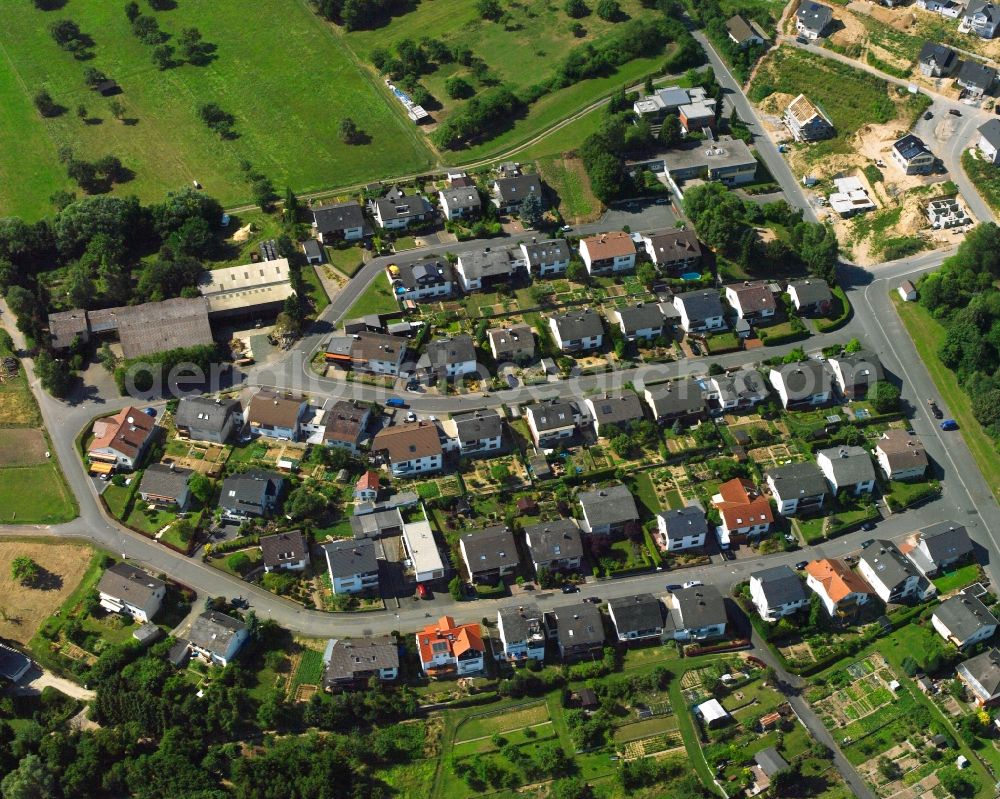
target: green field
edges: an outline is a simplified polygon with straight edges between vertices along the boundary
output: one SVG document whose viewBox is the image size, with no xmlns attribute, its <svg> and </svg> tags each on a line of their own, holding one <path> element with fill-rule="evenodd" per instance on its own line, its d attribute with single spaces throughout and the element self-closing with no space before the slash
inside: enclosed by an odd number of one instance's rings
<svg viewBox="0 0 1000 799">
<path fill-rule="evenodd" d="M 539 170 L 546 184 L 557 198 L 556 205 L 565 222 L 574 224 L 595 219 L 601 208 L 601 204 L 590 188 L 590 182 L 579 159 L 565 159 L 557 155 L 540 159 L 538 163 Z"/>
<path fill-rule="evenodd" d="M 966 150 L 962 156 L 962 167 L 982 197 L 994 211 L 1000 210 L 1000 171 L 997 167 L 986 162 L 980 154 L 973 155 L 971 150 Z"/>
<path fill-rule="evenodd" d="M 136 177 L 115 190 L 151 201 L 196 179 L 225 204 L 244 203 L 250 196 L 237 164 L 244 157 L 281 187 L 287 184 L 300 192 L 412 172 L 428 167 L 433 159 L 424 141 L 387 92 L 357 66 L 333 29 L 314 14 L 306 3 L 292 0 L 257 0 L 249 23 L 246 4 L 235 0 L 181 0 L 175 9 L 156 14 L 161 29 L 175 36 L 185 27 L 197 26 L 206 41 L 216 45 L 215 59 L 205 67 L 184 64 L 161 72 L 151 63 L 151 49 L 133 36 L 120 4 L 91 0 L 78 0 L 57 11 L 43 12 L 29 5 L 8 15 L 0 39 L 0 103 L 4 109 L 0 137 L 18 145 L 0 150 L 0 213 L 38 217 L 50 210 L 46 199 L 56 188 L 72 188 L 55 156 L 59 146 L 69 145 L 78 157 L 92 160 L 107 154 L 117 155 Z M 79 61 L 57 47 L 47 30 L 55 20 L 73 19 L 95 42 L 93 60 Z M 87 89 L 83 81 L 84 69 L 92 65 L 120 83 L 127 125 L 113 119 L 108 100 Z M 223 141 L 196 118 L 197 106 L 212 101 L 236 117 L 237 140 Z M 372 139 L 368 144 L 349 147 L 336 134 L 340 118 L 351 115 Z M 67 112 L 56 118 L 41 119 L 30 100 L 43 86 Z M 83 103 L 97 124 L 83 124 L 74 111 Z"/>
<path fill-rule="evenodd" d="M 370 314 L 383 313 L 398 311 L 399 305 L 393 297 L 388 282 L 380 274 L 359 297 L 344 317 L 348 319 Z"/>
<path fill-rule="evenodd" d="M 50 461 L 44 464 L 27 467 L 11 467 L 0 470 L 0 506 L 3 510 L 0 522 L 22 524 L 56 524 L 71 520 L 77 516 L 75 502 L 66 485 L 57 463 Z"/>
</svg>

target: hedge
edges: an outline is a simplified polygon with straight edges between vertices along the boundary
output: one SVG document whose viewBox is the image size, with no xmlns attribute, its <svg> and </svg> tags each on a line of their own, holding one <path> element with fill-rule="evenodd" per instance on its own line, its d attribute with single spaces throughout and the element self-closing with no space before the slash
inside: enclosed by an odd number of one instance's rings
<svg viewBox="0 0 1000 799">
<path fill-rule="evenodd" d="M 792 331 L 788 333 L 775 335 L 767 335 L 765 330 L 760 330 L 760 337 L 765 346 L 776 346 L 800 341 L 810 337 L 810 331 L 806 328 L 802 328 L 804 329 Z"/>
<path fill-rule="evenodd" d="M 848 322 L 852 315 L 853 310 L 847 297 L 842 288 L 838 286 L 834 286 L 831 293 L 841 301 L 842 309 L 841 314 L 836 318 L 832 320 L 817 320 L 816 326 L 819 333 L 826 333 L 835 331 L 841 328 Z"/>
</svg>

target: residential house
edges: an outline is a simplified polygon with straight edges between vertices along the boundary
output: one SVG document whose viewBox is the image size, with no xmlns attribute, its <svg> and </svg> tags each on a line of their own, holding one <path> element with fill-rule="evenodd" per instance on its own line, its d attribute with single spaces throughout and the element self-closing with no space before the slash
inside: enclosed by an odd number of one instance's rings
<svg viewBox="0 0 1000 799">
<path fill-rule="evenodd" d="M 995 165 L 1000 163 L 1000 119 L 991 118 L 977 129 L 980 135 L 976 145 L 980 154 L 990 163 Z"/>
<path fill-rule="evenodd" d="M 654 126 L 659 126 L 667 115 L 679 116 L 682 106 L 712 103 L 714 108 L 714 100 L 708 96 L 703 87 L 694 87 L 690 89 L 686 89 L 675 86 L 658 88 L 652 95 L 642 97 L 634 102 L 633 110 L 637 119 L 646 119 Z"/>
<path fill-rule="evenodd" d="M 445 218 L 450 221 L 478 217 L 482 211 L 482 204 L 478 189 L 474 184 L 469 186 L 451 187 L 439 191 L 439 199 Z"/>
<path fill-rule="evenodd" d="M 816 278 L 809 278 L 804 280 L 790 281 L 787 286 L 787 291 L 796 310 L 800 313 L 806 315 L 812 314 L 821 316 L 829 313 L 832 307 L 833 298 L 828 284 L 823 280 Z"/>
<path fill-rule="evenodd" d="M 488 247 L 481 250 L 465 252 L 458 256 L 455 269 L 461 289 L 467 293 L 497 286 L 510 284 L 521 271 L 526 268 L 526 262 L 520 258 L 520 252 L 511 248 L 496 248 Z"/>
<path fill-rule="evenodd" d="M 358 480 L 355 485 L 353 497 L 355 502 L 373 502 L 377 501 L 381 486 L 379 473 L 368 469 Z"/>
<path fill-rule="evenodd" d="M 765 471 L 764 476 L 770 492 L 777 504 L 778 513 L 784 516 L 793 516 L 800 512 L 807 513 L 821 509 L 829 490 L 827 482 L 820 468 L 813 461 L 805 461 L 781 465 Z"/>
<path fill-rule="evenodd" d="M 426 198 L 421 195 L 406 195 L 402 189 L 393 187 L 386 196 L 370 203 L 374 218 L 380 227 L 386 230 L 395 230 L 404 229 L 415 223 L 424 221 L 433 217 L 433 208 Z"/>
<path fill-rule="evenodd" d="M 724 598 L 715 585 L 702 585 L 676 590 L 667 597 L 667 615 L 664 635 L 679 641 L 703 641 L 720 638 L 725 635 L 728 621 Z"/>
<path fill-rule="evenodd" d="M 781 399 L 782 405 L 786 410 L 806 406 L 817 406 L 825 404 L 831 399 L 832 389 L 831 375 L 820 362 L 811 359 L 801 362 L 794 362 L 771 368 L 769 375 L 769 381 Z"/>
<path fill-rule="evenodd" d="M 639 396 L 632 390 L 623 390 L 621 394 L 614 396 L 607 394 L 589 397 L 583 401 L 589 411 L 596 435 L 602 437 L 609 438 L 632 427 L 635 423 L 644 420 L 643 406 Z"/>
<path fill-rule="evenodd" d="M 276 473 L 262 470 L 252 470 L 242 473 L 235 473 L 225 478 L 222 484 L 219 504 L 225 518 L 236 521 L 265 516 L 277 510 L 281 492 L 284 485 L 284 479 Z"/>
<path fill-rule="evenodd" d="M 530 326 L 521 322 L 508 327 L 487 329 L 487 339 L 489 343 L 491 353 L 497 363 L 512 362 L 521 364 L 531 362 L 535 356 L 535 345 L 534 332 Z"/>
<path fill-rule="evenodd" d="M 665 551 L 671 552 L 704 547 L 708 528 L 708 524 L 703 509 L 697 505 L 688 505 L 682 508 L 668 510 L 657 514 L 657 529 L 655 536 L 657 545 Z"/>
<path fill-rule="evenodd" d="M 506 526 L 500 525 L 462 534 L 459 540 L 459 549 L 471 582 L 486 584 L 495 584 L 504 577 L 513 574 L 519 564 L 519 558 L 513 535 Z"/>
<path fill-rule="evenodd" d="M 969 32 L 973 33 L 984 39 L 993 39 L 996 35 L 997 29 L 1000 24 L 1000 8 L 987 0 L 970 0 L 965 9 L 959 28 L 961 33 Z"/>
<path fill-rule="evenodd" d="M 801 93 L 790 102 L 785 111 L 782 119 L 796 141 L 805 142 L 813 142 L 831 138 L 836 134 L 832 123 L 825 113 Z"/>
<path fill-rule="evenodd" d="M 258 542 L 262 553 L 262 561 L 265 572 L 280 571 L 304 571 L 310 562 L 310 554 L 308 541 L 299 529 L 261 537 Z"/>
<path fill-rule="evenodd" d="M 942 571 L 966 562 L 974 560 L 974 548 L 964 525 L 951 521 L 944 521 L 933 524 L 921 529 L 902 546 L 903 550 L 921 573 L 930 578 L 940 575 Z"/>
<path fill-rule="evenodd" d="M 497 629 L 501 644 L 501 651 L 497 654 L 503 659 L 511 663 L 525 662 L 530 659 L 542 662 L 545 656 L 546 635 L 542 613 L 534 603 L 527 602 L 520 605 L 501 608 L 497 614 Z"/>
<path fill-rule="evenodd" d="M 613 312 L 617 319 L 619 328 L 626 340 L 631 341 L 643 340 L 647 342 L 662 336 L 664 332 L 664 316 L 657 303 L 638 303 L 619 308 Z"/>
<path fill-rule="evenodd" d="M 988 67 L 981 63 L 970 59 L 962 62 L 956 74 L 956 83 L 964 90 L 963 95 L 974 98 L 979 98 L 989 93 L 997 78 L 997 71 L 993 67 Z M 995 22 L 1000 12 L 994 6 L 991 13 Z"/>
<path fill-rule="evenodd" d="M 720 486 L 717 494 L 712 497 L 712 503 L 719 512 L 721 520 L 719 540 L 725 546 L 732 542 L 755 541 L 768 534 L 774 517 L 770 502 L 751 481 L 741 478 L 733 478 Z"/>
<path fill-rule="evenodd" d="M 800 4 L 796 14 L 796 31 L 798 36 L 813 40 L 822 37 L 833 20 L 832 10 L 827 6 L 808 0 L 806 0 Z"/>
<path fill-rule="evenodd" d="M 942 602 L 934 611 L 931 618 L 934 629 L 947 641 L 962 649 L 991 638 L 996 632 L 998 621 L 988 608 L 976 597 L 965 593 L 960 593 Z"/>
<path fill-rule="evenodd" d="M 386 274 L 395 298 L 401 302 L 408 300 L 419 302 L 452 296 L 456 281 L 455 269 L 447 259 L 432 257 L 401 264 L 391 264 L 387 267 Z"/>
<path fill-rule="evenodd" d="M 856 496 L 872 492 L 876 479 L 874 468 L 868 451 L 859 446 L 843 445 L 820 450 L 816 454 L 816 462 L 828 482 L 832 494 L 836 495 L 841 491 L 846 491 Z"/>
<path fill-rule="evenodd" d="M 883 367 L 878 356 L 871 352 L 862 350 L 854 353 L 844 353 L 829 358 L 828 363 L 833 373 L 833 377 L 842 396 L 849 401 L 866 398 L 868 390 L 874 383 L 885 379 Z"/>
<path fill-rule="evenodd" d="M 711 289 L 704 289 L 674 295 L 673 300 L 674 305 L 680 315 L 680 327 L 687 333 L 704 332 L 723 329 L 725 325 L 725 313 L 721 298 L 717 290 Z"/>
<path fill-rule="evenodd" d="M 563 239 L 553 239 L 538 241 L 533 239 L 531 243 L 521 243 L 520 248 L 524 260 L 530 273 L 542 277 L 561 274 L 565 273 L 571 259 L 571 252 L 568 243 Z"/>
<path fill-rule="evenodd" d="M 689 229 L 668 229 L 644 234 L 641 238 L 647 256 L 656 267 L 673 274 L 684 273 L 699 265 L 702 253 L 700 243 L 695 232 Z"/>
<path fill-rule="evenodd" d="M 30 658 L 12 647 L 0 642 L 0 676 L 12 684 L 18 683 L 31 669 L 33 662 Z"/>
<path fill-rule="evenodd" d="M 360 445 L 365 437 L 371 414 L 370 406 L 354 400 L 337 400 L 323 415 L 322 424 L 323 428 L 322 439 L 325 446 L 342 448 L 354 455 L 358 454 Z"/>
<path fill-rule="evenodd" d="M 187 635 L 190 646 L 194 653 L 213 663 L 224 667 L 231 662 L 249 636 L 247 628 L 243 621 L 214 610 L 210 610 L 196 617 Z"/>
<path fill-rule="evenodd" d="M 416 422 L 394 425 L 382 429 L 375 436 L 372 442 L 372 455 L 389 465 L 395 477 L 408 477 L 442 470 L 443 463 L 443 450 L 438 429 L 434 423 L 422 420 Z"/>
<path fill-rule="evenodd" d="M 921 574 L 891 541 L 879 539 L 862 550 L 858 565 L 858 570 L 882 601 L 888 603 L 898 603 L 918 596 L 921 582 Z"/>
<path fill-rule="evenodd" d="M 460 677 L 481 672 L 484 667 L 484 658 L 485 650 L 479 624 L 475 623 L 457 625 L 451 616 L 443 616 L 434 624 L 429 625 L 416 635 L 417 647 L 422 669 L 426 676 L 434 678 L 456 675 Z"/>
<path fill-rule="evenodd" d="M 145 468 L 139 487 L 139 496 L 143 503 L 183 511 L 187 508 L 189 497 L 189 483 L 194 471 L 177 467 L 172 464 L 154 463 Z"/>
<path fill-rule="evenodd" d="M 602 319 L 598 312 L 588 309 L 583 309 L 555 315 L 548 320 L 556 345 L 564 352 L 570 353 L 586 351 L 600 348 L 603 343 L 604 329 Z"/>
<path fill-rule="evenodd" d="M 583 548 L 579 526 L 574 519 L 559 519 L 525 526 L 524 530 L 528 552 L 531 558 L 536 574 L 543 568 L 551 572 L 573 571 L 580 568 L 583 555 Z"/>
<path fill-rule="evenodd" d="M 581 508 L 583 517 L 582 530 L 595 535 L 616 535 L 624 531 L 627 525 L 639 523 L 639 514 L 633 497 L 626 486 L 620 483 L 606 487 L 580 493 L 577 498 Z"/>
<path fill-rule="evenodd" d="M 910 133 L 895 141 L 890 150 L 891 160 L 907 175 L 929 175 L 934 169 L 937 159 L 920 138 Z"/>
<path fill-rule="evenodd" d="M 180 399 L 173 415 L 174 423 L 178 434 L 181 438 L 222 444 L 228 441 L 234 430 L 239 431 L 243 424 L 243 409 L 238 399 L 227 399 L 196 396 L 188 396 Z"/>
<path fill-rule="evenodd" d="M 148 623 L 153 619 L 160 608 L 166 593 L 166 583 L 125 562 L 118 562 L 107 568 L 102 575 L 97 586 L 100 605 L 111 613 L 126 613 L 139 623 Z"/>
<path fill-rule="evenodd" d="M 779 773 L 789 768 L 789 764 L 778 752 L 775 747 L 771 746 L 754 753 L 754 764 L 751 768 L 753 780 L 753 787 L 747 795 L 756 795 L 765 791 L 770 787 L 772 779 Z"/>
<path fill-rule="evenodd" d="M 668 382 L 645 389 L 644 397 L 652 412 L 653 417 L 659 424 L 670 425 L 675 423 L 690 424 L 707 416 L 705 390 L 702 383 L 692 378 L 687 378 Z"/>
<path fill-rule="evenodd" d="M 726 27 L 729 38 L 735 44 L 741 48 L 746 48 L 752 45 L 762 46 L 769 38 L 755 20 L 748 21 L 740 15 L 736 15 L 727 20 Z"/>
<path fill-rule="evenodd" d="M 927 40 L 923 45 L 918 57 L 919 68 L 922 75 L 935 78 L 949 76 L 959 62 L 954 50 L 942 44 Z"/>
<path fill-rule="evenodd" d="M 833 618 L 845 619 L 855 615 L 861 607 L 869 602 L 874 595 L 873 590 L 863 578 L 854 572 L 841 560 L 827 559 L 820 559 L 809 562 L 806 566 L 806 585 L 818 595 L 827 613 Z"/>
<path fill-rule="evenodd" d="M 402 337 L 367 331 L 363 331 L 347 336 L 334 336 L 326 343 L 325 354 L 326 361 L 348 369 L 375 374 L 399 375 L 407 349 L 408 340 Z"/>
<path fill-rule="evenodd" d="M 502 444 L 503 421 L 499 413 L 494 409 L 486 409 L 453 415 L 452 420 L 455 430 L 455 435 L 461 455 L 466 456 L 471 456 L 494 452 L 500 449 Z"/>
<path fill-rule="evenodd" d="M 686 181 L 694 179 L 720 182 L 728 186 L 740 185 L 755 180 L 758 165 L 753 153 L 745 142 L 727 135 L 719 135 L 715 141 L 700 141 L 667 150 L 653 162 L 647 161 L 642 163 L 665 173 L 669 181 L 676 190 Z"/>
<path fill-rule="evenodd" d="M 777 303 L 767 281 L 745 281 L 741 284 L 726 286 L 725 291 L 726 300 L 737 313 L 737 318 L 744 319 L 753 324 L 757 324 L 773 319 L 777 310 Z"/>
<path fill-rule="evenodd" d="M 924 478 L 929 463 L 925 448 L 917 436 L 904 429 L 888 429 L 880 436 L 875 449 L 876 460 L 887 479 L 900 481 Z"/>
<path fill-rule="evenodd" d="M 112 416 L 103 417 L 95 421 L 92 428 L 93 438 L 88 447 L 88 457 L 91 463 L 92 471 L 102 471 L 96 464 L 104 464 L 106 473 L 116 470 L 133 471 L 141 461 L 156 433 L 157 427 L 153 417 L 131 406 L 127 406 Z"/>
<path fill-rule="evenodd" d="M 365 224 L 363 211 L 360 205 L 354 201 L 342 203 L 314 206 L 310 209 L 313 218 L 312 225 L 316 232 L 317 238 L 324 244 L 332 244 L 338 241 L 354 241 L 361 240 L 365 235 Z"/>
<path fill-rule="evenodd" d="M 491 187 L 492 201 L 497 208 L 503 213 L 517 213 L 525 199 L 530 196 L 537 197 L 540 202 L 544 202 L 541 180 L 537 174 L 519 174 L 495 179 Z"/>
<path fill-rule="evenodd" d="M 769 391 L 762 374 L 755 369 L 749 368 L 742 368 L 733 372 L 710 377 L 704 395 L 713 414 L 746 410 L 750 410 L 768 398 Z"/>
<path fill-rule="evenodd" d="M 605 639 L 605 634 L 602 614 L 596 605 L 582 602 L 571 605 L 556 607 L 544 614 L 544 620 L 549 638 L 555 639 L 561 659 L 565 662 L 587 658 L 596 659 L 602 655 Z"/>
<path fill-rule="evenodd" d="M 642 594 L 629 597 L 611 598 L 608 603 L 608 614 L 614 626 L 618 640 L 622 642 L 637 642 L 660 638 L 664 631 L 663 609 L 660 600 L 652 594 Z"/>
<path fill-rule="evenodd" d="M 631 235 L 621 231 L 601 234 L 584 238 L 580 241 L 579 252 L 589 274 L 594 275 L 618 273 L 635 269 L 636 247 Z"/>
<path fill-rule="evenodd" d="M 549 447 L 557 445 L 561 440 L 571 438 L 576 432 L 582 418 L 578 408 L 575 404 L 567 402 L 546 401 L 525 407 L 524 414 L 535 445 L 539 447 Z"/>
<path fill-rule="evenodd" d="M 678 109 L 678 116 L 682 131 L 685 135 L 694 132 L 715 131 L 717 122 L 717 101 L 712 98 L 683 105 Z"/>
<path fill-rule="evenodd" d="M 828 195 L 829 206 L 832 211 L 845 219 L 873 210 L 877 207 L 869 194 L 868 190 L 858 177 L 851 175 L 847 177 L 837 178 L 833 180 L 835 191 Z"/>
<path fill-rule="evenodd" d="M 477 372 L 478 362 L 473 339 L 467 334 L 461 334 L 453 337 L 437 339 L 428 342 L 416 364 L 416 376 L 427 384 L 440 380 L 453 381 Z"/>
<path fill-rule="evenodd" d="M 72 348 L 75 342 L 86 343 L 90 338 L 90 324 L 86 310 L 80 309 L 74 309 L 67 311 L 48 314 L 48 327 L 52 349 L 61 350 Z"/>
<path fill-rule="evenodd" d="M 301 431 L 301 425 L 309 405 L 303 396 L 266 389 L 260 389 L 250 401 L 247 412 L 250 429 L 253 434 L 281 440 L 298 441 Z"/>
<path fill-rule="evenodd" d="M 926 206 L 927 217 L 932 229 L 941 230 L 963 227 L 972 223 L 971 218 L 957 197 L 932 200 Z M 909 281 L 903 281 L 897 289 L 897 293 L 906 301 L 916 301 L 916 290 Z M 909 284 L 909 289 L 905 289 L 903 283 Z"/>
<path fill-rule="evenodd" d="M 964 683 L 972 694 L 976 705 L 982 707 L 993 707 L 1000 699 L 1000 649 L 990 648 L 989 650 L 962 662 L 956 668 L 956 677 Z"/>
<path fill-rule="evenodd" d="M 373 540 L 369 539 L 352 540 L 348 539 L 335 541 L 323 545 L 325 556 L 334 594 L 353 594 L 368 590 L 376 590 L 379 586 L 379 570 L 376 546 Z"/>
<path fill-rule="evenodd" d="M 366 688 L 372 676 L 385 683 L 397 679 L 399 671 L 399 646 L 394 638 L 386 636 L 350 639 L 330 639 L 323 654 L 323 687 L 330 692 L 355 688 Z"/>
<path fill-rule="evenodd" d="M 392 507 L 352 516 L 349 521 L 354 539 L 376 539 L 386 537 L 397 537 L 403 534 L 404 522 L 399 507 Z"/>
<path fill-rule="evenodd" d="M 928 11 L 937 13 L 949 19 L 956 19 L 960 17 L 965 9 L 965 4 L 964 0 L 916 0 L 915 5 Z"/>
<path fill-rule="evenodd" d="M 775 622 L 784 617 L 795 613 L 809 606 L 809 598 L 798 575 L 788 565 L 781 565 L 750 573 L 749 588 L 752 601 L 762 619 L 768 622 Z"/>
</svg>

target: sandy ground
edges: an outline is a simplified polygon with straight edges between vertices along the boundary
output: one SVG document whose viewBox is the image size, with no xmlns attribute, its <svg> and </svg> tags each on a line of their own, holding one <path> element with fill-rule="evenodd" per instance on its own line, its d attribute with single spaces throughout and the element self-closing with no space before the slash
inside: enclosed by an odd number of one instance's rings
<svg viewBox="0 0 1000 799">
<path fill-rule="evenodd" d="M 0 635 L 25 646 L 46 618 L 54 613 L 79 583 L 90 561 L 91 549 L 79 545 L 5 541 L 0 541 Z M 43 579 L 48 585 L 43 588 L 25 588 L 11 579 L 11 564 L 15 558 L 22 555 L 32 558 L 44 570 Z"/>
</svg>

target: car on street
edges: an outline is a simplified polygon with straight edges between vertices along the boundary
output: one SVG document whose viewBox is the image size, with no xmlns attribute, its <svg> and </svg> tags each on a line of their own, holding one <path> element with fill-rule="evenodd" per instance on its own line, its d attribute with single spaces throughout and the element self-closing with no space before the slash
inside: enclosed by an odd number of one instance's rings
<svg viewBox="0 0 1000 799">
<path fill-rule="evenodd" d="M 416 421 L 417 417 L 415 413 L 411 411 L 407 413 L 406 417 L 406 421 L 408 422 L 412 422 Z"/>
<path fill-rule="evenodd" d="M 796 37 L 795 41 L 800 44 L 804 45 L 808 45 L 809 41 L 805 37 L 799 36 L 800 37 Z"/>
<path fill-rule="evenodd" d="M 592 596 L 593 597 L 588 597 L 584 599 L 584 601 L 593 604 L 600 604 L 602 600 L 598 597 Z"/>
<path fill-rule="evenodd" d="M 234 608 L 241 609 L 246 609 L 250 607 L 248 600 L 242 597 L 233 597 L 231 600 L 231 604 Z"/>
<path fill-rule="evenodd" d="M 875 539 L 867 539 L 861 543 L 861 548 L 864 549 L 875 543 Z"/>
<path fill-rule="evenodd" d="M 510 389 L 516 388 L 518 384 L 517 378 L 512 374 L 507 373 L 506 377 L 506 381 Z"/>
<path fill-rule="evenodd" d="M 563 594 L 567 594 L 578 593 L 579 589 L 576 585 L 572 584 L 564 584 L 561 589 Z"/>
<path fill-rule="evenodd" d="M 572 226 L 570 225 L 564 225 L 561 227 L 561 231 L 565 232 L 569 232 L 573 230 Z"/>
<path fill-rule="evenodd" d="M 868 532 L 875 530 L 876 524 L 872 521 L 868 521 L 862 524 L 861 529 Z"/>
<path fill-rule="evenodd" d="M 933 118 L 933 113 L 930 111 L 926 111 L 923 117 L 925 120 L 929 120 Z"/>
<path fill-rule="evenodd" d="M 693 581 L 688 581 L 683 584 L 683 588 L 687 589 L 704 585 L 703 581 L 697 580 L 691 580 Z"/>
<path fill-rule="evenodd" d="M 665 205 L 669 204 L 669 200 L 670 199 L 661 197 L 656 199 L 655 202 L 656 205 Z"/>
<path fill-rule="evenodd" d="M 948 112 L 949 114 L 954 116 L 961 117 L 962 115 L 961 111 L 960 111 L 956 109 L 950 109 Z"/>
<path fill-rule="evenodd" d="M 946 419 L 939 424 L 941 430 L 946 431 L 951 431 L 958 430 L 958 426 L 957 422 L 953 419 Z"/>
<path fill-rule="evenodd" d="M 405 408 L 405 403 L 403 399 L 396 397 L 391 397 L 386 400 L 385 404 L 387 407 L 400 408 Z"/>
<path fill-rule="evenodd" d="M 666 585 L 666 591 L 671 591 L 680 590 L 682 586 L 679 584 L 670 584 Z"/>
<path fill-rule="evenodd" d="M 431 591 L 426 584 L 422 583 L 417 583 L 416 588 L 418 596 L 422 599 L 429 599 L 433 596 Z"/>
<path fill-rule="evenodd" d="M 796 563 L 794 568 L 797 570 L 803 570 L 808 565 L 808 561 L 801 561 L 797 563 Z"/>
<path fill-rule="evenodd" d="M 144 413 L 149 416 L 153 418 L 157 417 L 157 413 L 156 408 L 148 407 L 144 409 Z"/>
</svg>

